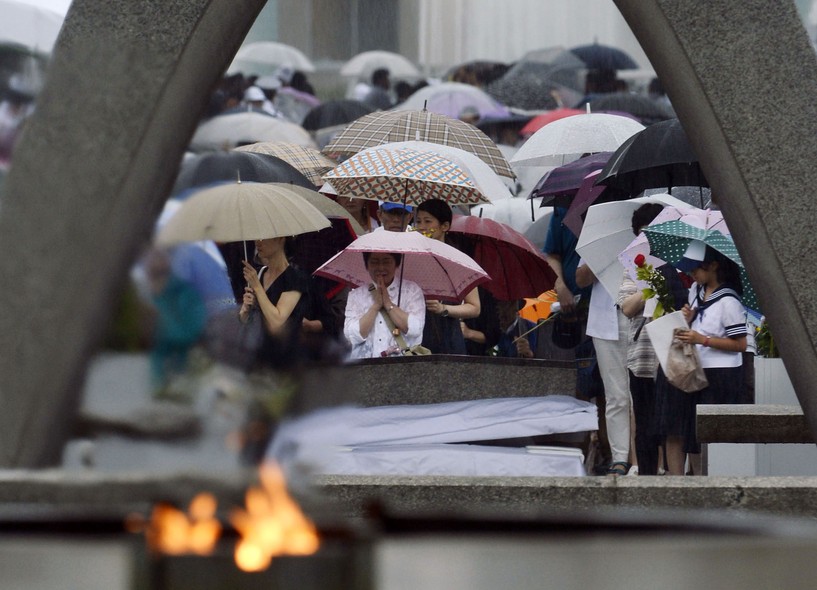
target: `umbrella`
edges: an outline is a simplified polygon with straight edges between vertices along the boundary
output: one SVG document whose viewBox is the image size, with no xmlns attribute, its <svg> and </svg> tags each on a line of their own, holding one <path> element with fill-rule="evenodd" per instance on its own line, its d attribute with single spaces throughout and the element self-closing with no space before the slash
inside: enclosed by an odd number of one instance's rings
<svg viewBox="0 0 817 590">
<path fill-rule="evenodd" d="M 544 175 L 531 192 L 530 197 L 543 197 L 541 206 L 553 204 L 555 197 L 564 196 L 572 198 L 577 192 L 588 174 L 602 169 L 611 156 L 613 152 L 600 152 L 579 159 L 559 167 L 555 168 Z"/>
<path fill-rule="evenodd" d="M 325 102 L 311 109 L 302 122 L 302 126 L 309 131 L 315 131 L 326 128 L 349 123 L 374 111 L 372 107 L 361 101 L 345 99 L 338 99 Z"/>
<path fill-rule="evenodd" d="M 190 146 L 193 151 L 211 151 L 231 149 L 238 146 L 263 141 L 278 141 L 292 143 L 309 147 L 315 147 L 314 142 L 306 131 L 298 125 L 260 112 L 249 112 L 244 111 L 228 114 L 223 114 L 212 118 L 199 125 L 191 141 Z"/>
<path fill-rule="evenodd" d="M 268 41 L 250 43 L 242 46 L 236 54 L 231 65 L 228 69 L 228 73 L 234 73 L 242 71 L 246 71 L 253 74 L 264 75 L 274 74 L 281 66 L 305 72 L 314 72 L 315 68 L 311 61 L 298 49 L 286 44 Z"/>
<path fill-rule="evenodd" d="M 179 209 L 158 232 L 157 241 L 162 246 L 186 241 L 213 240 L 219 242 L 235 242 L 295 235 L 322 229 L 330 225 L 328 219 L 317 209 L 300 196 L 291 185 L 276 183 L 235 182 L 205 189 L 187 199 Z"/>
<path fill-rule="evenodd" d="M 451 160 L 456 163 L 491 203 L 512 197 L 510 190 L 503 180 L 484 162 L 471 153 L 451 146 L 421 141 L 408 141 L 384 144 L 380 147 L 386 149 L 405 148 L 423 152 L 430 152 Z"/>
<path fill-rule="evenodd" d="M 183 160 L 171 194 L 178 195 L 189 188 L 200 187 L 219 181 L 279 182 L 295 184 L 307 188 L 312 188 L 312 183 L 300 172 L 284 160 L 269 154 L 240 151 L 216 152 L 196 155 Z"/>
<path fill-rule="evenodd" d="M 549 123 L 564 118 L 575 115 L 585 114 L 585 110 L 570 108 L 557 108 L 537 115 L 530 120 L 520 131 L 521 137 L 528 137 Z"/>
<path fill-rule="evenodd" d="M 675 118 L 675 114 L 671 107 L 660 103 L 646 96 L 629 92 L 619 92 L 599 95 L 593 98 L 588 104 L 593 112 L 614 112 L 629 113 L 638 119 L 642 124 L 647 125 Z"/>
<path fill-rule="evenodd" d="M 757 299 L 736 246 L 730 235 L 725 234 L 718 230 L 696 227 L 680 220 L 672 220 L 644 228 L 644 232 L 649 242 L 651 254 L 671 264 L 675 264 L 681 260 L 689 244 L 693 240 L 701 241 L 737 264 L 740 270 L 743 293 L 741 299 L 745 307 L 755 310 L 760 311 Z"/>
<path fill-rule="evenodd" d="M 514 178 L 514 174 L 509 163 L 492 140 L 476 127 L 462 121 L 427 111 L 378 111 L 365 116 L 352 123 L 332 140 L 322 151 L 327 154 L 353 154 L 367 148 L 393 142 L 414 140 L 432 142 L 459 148 L 474 154 L 485 162 L 499 175 Z"/>
<path fill-rule="evenodd" d="M 530 166 L 545 165 L 559 166 L 574 160 L 585 154 L 617 150 L 627 139 L 644 129 L 643 125 L 627 117 L 608 114 L 589 113 L 561 119 L 548 124 L 535 133 L 524 143 L 511 160 L 514 164 Z"/>
<path fill-rule="evenodd" d="M 593 205 L 588 209 L 587 216 L 576 246 L 576 251 L 587 264 L 601 284 L 614 300 L 617 298 L 623 276 L 624 268 L 618 258 L 619 253 L 632 241 L 632 214 L 641 205 L 652 202 L 683 207 L 683 203 L 667 195 L 659 195 L 652 197 L 642 197 L 635 199 Z"/>
<path fill-rule="evenodd" d="M 551 314 L 551 305 L 559 300 L 555 290 L 549 290 L 539 295 L 535 298 L 525 298 L 525 303 L 522 308 L 518 311 L 518 315 L 524 319 L 534 323 L 547 319 Z"/>
<path fill-rule="evenodd" d="M 487 204 L 477 205 L 471 208 L 471 215 L 488 218 L 505 224 L 522 234 L 527 235 L 528 230 L 542 218 L 548 216 L 548 208 L 539 208 L 537 199 L 510 198 Z M 530 238 L 534 243 L 536 241 Z"/>
<path fill-rule="evenodd" d="M 588 69 L 603 70 L 627 70 L 638 69 L 638 65 L 632 57 L 622 50 L 614 47 L 594 43 L 592 44 L 574 47 L 570 51 L 585 63 Z"/>
<path fill-rule="evenodd" d="M 260 142 L 236 147 L 234 151 L 271 155 L 286 162 L 301 173 L 315 186 L 323 186 L 322 175 L 334 167 L 336 163 L 316 149 L 309 147 L 283 142 Z M 283 179 L 278 182 L 285 182 Z"/>
<path fill-rule="evenodd" d="M 649 225 L 657 225 L 666 221 L 679 220 L 696 227 L 709 230 L 716 230 L 726 235 L 731 235 L 720 210 L 700 209 L 687 205 L 683 207 L 668 206 L 664 208 Z M 642 232 L 619 254 L 619 260 L 632 279 L 637 281 L 636 272 L 635 258 L 639 253 L 645 256 L 648 263 L 656 267 L 663 265 L 666 261 L 651 255 L 648 237 Z"/>
<path fill-rule="evenodd" d="M 564 225 L 577 237 L 581 234 L 584 222 L 584 215 L 590 206 L 598 202 L 601 196 L 606 190 L 607 187 L 596 185 L 596 180 L 601 170 L 595 170 L 589 174 L 583 181 L 570 204 L 563 220 Z M 619 195 L 612 195 L 604 201 L 617 200 L 624 200 L 614 198 Z"/>
<path fill-rule="evenodd" d="M 584 94 L 586 66 L 580 59 L 562 47 L 553 47 L 528 52 L 500 78 L 488 84 L 485 89 L 489 94 L 507 106 L 525 110 L 536 110 L 553 109 L 566 105 L 575 105 Z"/>
<path fill-rule="evenodd" d="M 460 300 L 476 286 L 488 280 L 488 275 L 474 260 L 450 245 L 426 237 L 418 232 L 394 232 L 379 230 L 362 236 L 319 268 L 314 275 L 340 280 L 355 287 L 371 284 L 371 278 L 364 264 L 362 252 L 386 252 L 404 254 L 400 272 L 402 278 L 417 283 L 428 298 L 439 299 Z"/>
<path fill-rule="evenodd" d="M 495 99 L 481 89 L 473 85 L 455 82 L 446 82 L 427 86 L 415 92 L 404 102 L 396 106 L 393 110 L 419 110 L 423 109 L 457 119 L 465 108 L 472 108 L 478 111 L 480 119 L 506 117 L 510 115 L 509 110 Z"/>
<path fill-rule="evenodd" d="M 415 65 L 402 55 L 388 51 L 374 50 L 359 53 L 346 62 L 340 69 L 341 76 L 348 77 L 356 77 L 369 81 L 373 72 L 377 69 L 384 68 L 390 71 L 390 78 L 421 78 L 421 74 Z"/>
<path fill-rule="evenodd" d="M 63 10 L 50 5 L 41 5 L 41 3 L 19 0 L 0 0 L 0 13 L 2 17 L 0 21 L 0 45 L 16 47 L 39 54 L 50 54 L 52 50 L 62 25 L 68 5 L 66 3 Z"/>
<path fill-rule="evenodd" d="M 554 208 L 549 206 L 535 208 L 540 215 L 536 220 L 529 224 L 527 228 L 522 232 L 525 237 L 532 242 L 538 251 L 543 251 L 551 220 Z"/>
<path fill-rule="evenodd" d="M 557 277 L 542 253 L 523 235 L 504 224 L 489 219 L 472 216 L 454 216 L 448 235 L 460 249 L 471 254 L 475 261 L 484 268 L 492 279 L 481 286 L 486 289 L 498 300 L 509 301 L 532 296 L 552 288 Z"/>
<path fill-rule="evenodd" d="M 404 148 L 390 149 L 382 146 L 365 150 L 351 157 L 326 174 L 323 178 L 332 185 L 340 196 L 413 204 L 418 204 L 429 198 L 441 198 L 452 204 L 474 204 L 488 201 L 464 171 L 453 161 L 438 155 Z"/>
<path fill-rule="evenodd" d="M 701 170 L 696 156 L 678 119 L 672 119 L 651 125 L 632 137 L 617 150 L 604 168 L 597 182 L 617 189 L 633 196 L 649 188 L 664 188 L 669 189 L 674 186 L 709 186 Z"/>
<path fill-rule="evenodd" d="M 291 87 L 282 87 L 276 93 L 274 101 L 274 106 L 287 120 L 300 125 L 308 113 L 314 108 L 321 105 L 321 101 L 313 95 L 307 92 L 297 90 Z"/>
</svg>

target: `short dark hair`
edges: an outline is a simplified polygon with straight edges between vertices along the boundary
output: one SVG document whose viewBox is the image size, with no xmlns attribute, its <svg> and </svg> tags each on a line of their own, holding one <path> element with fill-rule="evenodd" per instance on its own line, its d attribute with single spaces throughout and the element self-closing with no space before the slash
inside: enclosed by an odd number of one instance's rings
<svg viewBox="0 0 817 590">
<path fill-rule="evenodd" d="M 384 81 L 389 78 L 390 73 L 388 69 L 382 68 L 377 68 L 372 74 L 371 80 L 373 84 L 377 84 L 381 81 Z"/>
<path fill-rule="evenodd" d="M 396 263 L 396 266 L 399 267 L 402 261 L 402 254 L 389 252 L 385 253 L 393 257 Z M 372 252 L 363 252 L 364 266 L 368 267 L 369 260 Z"/>
<path fill-rule="evenodd" d="M 659 203 L 645 203 L 633 212 L 632 219 L 632 230 L 635 235 L 639 234 L 642 228 L 650 224 L 664 208 L 664 205 Z"/>
<path fill-rule="evenodd" d="M 453 217 L 453 213 L 451 208 L 446 201 L 436 198 L 432 199 L 427 199 L 417 206 L 417 212 L 423 211 L 428 213 L 438 220 L 442 224 L 447 223 L 451 224 Z"/>
</svg>

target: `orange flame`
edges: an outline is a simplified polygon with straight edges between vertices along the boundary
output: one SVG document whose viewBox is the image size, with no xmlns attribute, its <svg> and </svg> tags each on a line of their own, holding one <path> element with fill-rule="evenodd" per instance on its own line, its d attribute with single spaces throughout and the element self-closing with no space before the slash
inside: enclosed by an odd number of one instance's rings
<svg viewBox="0 0 817 590">
<path fill-rule="evenodd" d="M 246 510 L 237 509 L 231 514 L 230 521 L 239 532 L 242 538 L 236 547 L 235 558 L 237 566 L 245 571 L 260 571 L 266 568 L 274 556 L 283 555 L 308 555 L 316 552 L 319 546 L 319 538 L 314 524 L 308 520 L 287 491 L 284 476 L 280 469 L 272 464 L 261 465 L 259 473 L 262 487 L 248 489 L 246 496 Z"/>
<path fill-rule="evenodd" d="M 158 504 L 153 508 L 150 525 L 146 532 L 148 543 L 155 551 L 173 555 L 192 553 L 205 556 L 212 552 L 221 533 L 221 524 L 215 516 L 217 502 L 213 495 L 208 493 L 200 493 L 190 502 L 189 515 L 167 504 Z"/>
</svg>

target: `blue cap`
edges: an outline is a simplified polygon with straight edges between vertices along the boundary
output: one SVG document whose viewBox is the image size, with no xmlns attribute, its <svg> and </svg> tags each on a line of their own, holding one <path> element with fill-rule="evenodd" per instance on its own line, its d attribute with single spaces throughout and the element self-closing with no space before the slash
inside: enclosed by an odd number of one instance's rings
<svg viewBox="0 0 817 590">
<path fill-rule="evenodd" d="M 409 205 L 405 205 L 401 203 L 389 202 L 380 202 L 380 208 L 384 211 L 391 211 L 397 209 L 403 209 L 409 213 L 413 213 L 413 207 Z"/>
<path fill-rule="evenodd" d="M 704 264 L 706 257 L 706 244 L 699 240 L 691 240 L 683 256 L 674 266 L 683 272 L 690 273 Z"/>
</svg>

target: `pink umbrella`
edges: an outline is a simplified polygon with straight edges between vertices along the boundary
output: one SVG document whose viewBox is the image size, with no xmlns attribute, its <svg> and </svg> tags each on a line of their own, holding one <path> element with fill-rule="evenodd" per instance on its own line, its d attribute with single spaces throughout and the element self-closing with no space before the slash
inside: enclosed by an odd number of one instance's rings
<svg viewBox="0 0 817 590">
<path fill-rule="evenodd" d="M 472 259 L 455 248 L 444 243 L 427 237 L 418 232 L 392 232 L 384 230 L 376 230 L 357 239 L 315 271 L 315 275 L 342 281 L 356 287 L 371 284 L 371 278 L 364 264 L 362 252 L 383 252 L 403 254 L 402 270 L 398 270 L 398 276 L 417 283 L 428 298 L 459 300 L 477 285 L 490 280 L 488 274 Z"/>
<path fill-rule="evenodd" d="M 694 227 L 717 230 L 726 235 L 732 235 L 725 222 L 721 211 L 708 209 L 700 209 L 690 206 L 688 208 L 678 207 L 666 207 L 649 225 L 655 225 L 668 221 L 679 220 Z M 648 241 L 644 233 L 640 233 L 618 256 L 619 260 L 633 280 L 636 280 L 636 266 L 634 260 L 638 254 L 643 254 L 646 258 L 646 262 L 656 267 L 663 265 L 665 261 L 651 255 Z"/>
</svg>

